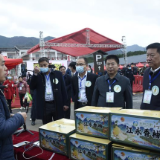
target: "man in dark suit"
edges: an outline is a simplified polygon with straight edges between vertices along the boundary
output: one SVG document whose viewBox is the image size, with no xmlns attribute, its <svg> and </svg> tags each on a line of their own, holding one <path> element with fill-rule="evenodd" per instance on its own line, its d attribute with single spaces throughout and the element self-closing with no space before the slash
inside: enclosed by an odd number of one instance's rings
<svg viewBox="0 0 160 160">
<path fill-rule="evenodd" d="M 36 118 L 38 119 L 42 119 L 44 124 L 51 122 L 53 119 L 56 120 L 64 117 L 64 111 L 68 108 L 67 103 L 67 95 L 63 77 L 61 72 L 57 71 L 55 71 L 51 68 L 49 68 L 49 59 L 45 57 L 41 57 L 38 62 L 40 67 L 40 68 L 36 66 L 34 69 L 34 73 L 31 79 L 30 85 L 30 89 L 35 90 L 36 90 L 37 95 L 36 96 Z"/>
<path fill-rule="evenodd" d="M 119 60 L 117 56 L 115 55 L 108 55 L 105 60 L 106 66 L 107 74 L 98 78 L 97 79 L 96 81 L 92 99 L 92 106 L 107 107 L 120 107 L 128 109 L 131 109 L 132 107 L 132 92 L 130 83 L 129 79 L 124 76 L 122 76 L 118 73 L 119 64 Z"/>
<path fill-rule="evenodd" d="M 76 71 L 76 62 L 71 62 L 68 67 L 70 68 L 71 72 L 71 76 L 75 76 L 76 74 L 76 77 L 78 73 Z"/>
<path fill-rule="evenodd" d="M 66 88 L 68 100 L 67 98 L 67 106 L 68 106 L 64 112 L 64 118 L 70 119 L 70 110 L 71 96 L 71 76 L 66 73 L 66 67 L 65 66 L 61 66 L 59 67 L 60 73 L 61 71 L 64 79 L 64 80 Z"/>
<path fill-rule="evenodd" d="M 133 72 L 133 75 L 135 75 L 139 74 L 138 69 L 134 63 L 131 63 L 131 67 Z"/>
<path fill-rule="evenodd" d="M 31 79 L 32 76 L 29 71 L 26 78 L 27 78 L 27 83 L 29 86 Z"/>
<path fill-rule="evenodd" d="M 91 106 L 92 95 L 94 88 L 95 82 L 98 76 L 96 74 L 88 73 L 87 74 L 88 63 L 87 59 L 84 57 L 80 57 L 82 58 L 77 59 L 76 64 L 76 70 L 78 73 L 78 75 L 72 77 L 72 86 L 74 106 L 76 110 L 77 109 L 84 106 Z"/>
<path fill-rule="evenodd" d="M 131 65 L 127 65 L 127 69 L 124 76 L 125 76 L 130 80 L 131 88 L 132 89 L 134 78 L 135 80 L 133 72 L 131 68 Z"/>
<path fill-rule="evenodd" d="M 160 111 L 160 43 L 152 43 L 146 47 L 147 53 L 146 51 L 147 57 L 147 61 L 149 65 L 149 68 L 145 70 L 143 78 L 143 96 L 141 106 L 140 108 L 143 110 L 156 110 Z"/>
</svg>

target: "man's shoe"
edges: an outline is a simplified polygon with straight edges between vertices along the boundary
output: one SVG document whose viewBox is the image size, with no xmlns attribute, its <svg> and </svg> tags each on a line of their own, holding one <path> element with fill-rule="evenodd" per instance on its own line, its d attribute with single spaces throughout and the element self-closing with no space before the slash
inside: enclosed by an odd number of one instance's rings
<svg viewBox="0 0 160 160">
<path fill-rule="evenodd" d="M 20 109 L 22 110 L 23 109 L 22 105 Z"/>
<path fill-rule="evenodd" d="M 31 124 L 33 127 L 35 125 L 35 121 L 32 121 Z"/>
</svg>

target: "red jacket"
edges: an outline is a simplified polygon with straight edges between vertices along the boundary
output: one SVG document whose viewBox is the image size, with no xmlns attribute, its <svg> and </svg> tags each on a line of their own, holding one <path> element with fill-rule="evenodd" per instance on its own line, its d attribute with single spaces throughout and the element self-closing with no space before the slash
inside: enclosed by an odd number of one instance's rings
<svg viewBox="0 0 160 160">
<path fill-rule="evenodd" d="M 24 81 L 20 82 L 19 81 L 17 85 L 18 91 L 18 93 L 23 94 L 25 94 L 27 91 L 27 83 Z"/>
<path fill-rule="evenodd" d="M 8 88 L 4 88 L 4 92 L 6 99 L 13 99 L 13 94 L 15 94 L 15 85 L 13 81 L 11 80 L 12 81 L 6 80 L 3 84 L 3 85 L 7 85 L 8 83 Z"/>
</svg>

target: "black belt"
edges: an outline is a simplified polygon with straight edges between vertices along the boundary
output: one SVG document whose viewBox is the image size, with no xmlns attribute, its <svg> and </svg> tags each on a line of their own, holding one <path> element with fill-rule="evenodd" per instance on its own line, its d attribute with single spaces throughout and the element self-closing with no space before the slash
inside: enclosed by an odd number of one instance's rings
<svg viewBox="0 0 160 160">
<path fill-rule="evenodd" d="M 45 103 L 52 104 L 54 103 L 54 99 L 53 101 L 45 101 Z"/>
<path fill-rule="evenodd" d="M 87 102 L 80 102 L 78 101 L 79 104 L 83 105 L 87 105 Z"/>
</svg>

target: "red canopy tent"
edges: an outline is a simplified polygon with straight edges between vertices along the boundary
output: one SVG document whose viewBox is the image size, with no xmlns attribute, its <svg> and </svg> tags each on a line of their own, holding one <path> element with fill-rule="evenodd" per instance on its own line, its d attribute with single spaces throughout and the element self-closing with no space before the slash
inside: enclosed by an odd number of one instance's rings
<svg viewBox="0 0 160 160">
<path fill-rule="evenodd" d="M 44 43 L 56 43 L 57 45 L 53 46 L 44 46 L 44 48 L 49 49 L 53 49 L 61 52 L 68 55 L 76 57 L 76 56 L 80 56 L 89 54 L 94 52 L 98 50 L 101 50 L 105 52 L 121 48 L 124 46 L 122 44 L 104 36 L 100 34 L 89 28 L 85 28 L 81 30 L 67 35 L 62 37 L 53 39 L 46 42 Z M 77 45 L 86 44 L 86 43 L 88 39 L 90 43 L 88 44 L 103 44 L 107 45 L 107 47 L 103 46 L 99 47 L 98 45 L 95 47 L 85 47 L 79 46 L 81 47 L 75 47 L 76 43 Z M 40 48 L 39 44 L 33 47 L 27 52 L 28 54 L 36 52 L 40 50 Z M 87 35 L 87 31 L 89 31 L 89 36 Z M 62 44 L 60 45 L 57 44 Z"/>
<path fill-rule="evenodd" d="M 121 65 L 119 65 L 119 68 L 122 69 L 124 67 Z"/>
<path fill-rule="evenodd" d="M 141 68 L 145 66 L 143 64 L 139 62 L 139 63 L 135 65 L 139 68 Z"/>
<path fill-rule="evenodd" d="M 5 64 L 8 69 L 9 70 L 13 68 L 15 68 L 15 66 L 22 63 L 24 61 L 21 59 L 11 59 L 4 56 L 4 58 Z"/>
</svg>

